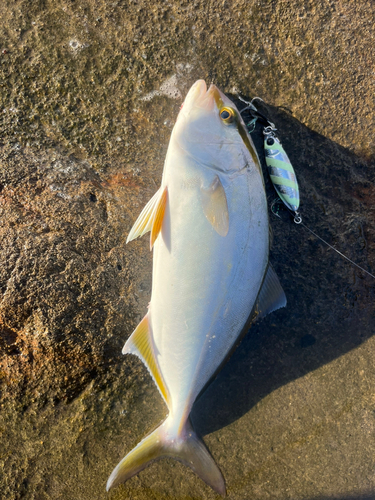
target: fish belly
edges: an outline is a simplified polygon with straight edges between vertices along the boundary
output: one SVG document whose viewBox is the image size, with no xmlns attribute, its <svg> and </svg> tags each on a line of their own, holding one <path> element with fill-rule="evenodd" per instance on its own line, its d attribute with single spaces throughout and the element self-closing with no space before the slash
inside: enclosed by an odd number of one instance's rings
<svg viewBox="0 0 375 500">
<path fill-rule="evenodd" d="M 171 397 L 171 413 L 182 419 L 187 416 L 196 397 L 212 376 L 228 354 L 244 326 L 255 302 L 268 264 L 268 220 L 266 200 L 262 178 L 255 166 L 232 178 L 221 177 L 227 198 L 229 217 L 229 231 L 225 237 L 219 235 L 206 218 L 202 209 L 200 190 L 202 183 L 209 181 L 202 172 L 194 173 L 194 167 L 186 169 L 181 168 L 181 175 L 163 179 L 168 186 L 168 206 L 163 223 L 162 232 L 154 247 L 153 287 L 149 313 L 152 333 L 161 372 Z"/>
</svg>

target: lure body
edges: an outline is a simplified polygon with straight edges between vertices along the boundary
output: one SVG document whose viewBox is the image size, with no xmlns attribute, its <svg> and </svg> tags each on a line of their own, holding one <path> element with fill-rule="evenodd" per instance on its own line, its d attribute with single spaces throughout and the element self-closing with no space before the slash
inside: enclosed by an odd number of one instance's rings
<svg viewBox="0 0 375 500">
<path fill-rule="evenodd" d="M 286 206 L 293 212 L 297 212 L 300 204 L 299 191 L 298 184 L 294 169 L 278 138 L 275 136 L 274 132 L 267 127 L 264 131 L 265 137 L 264 144 L 265 160 L 270 178 L 279 196 Z"/>
</svg>

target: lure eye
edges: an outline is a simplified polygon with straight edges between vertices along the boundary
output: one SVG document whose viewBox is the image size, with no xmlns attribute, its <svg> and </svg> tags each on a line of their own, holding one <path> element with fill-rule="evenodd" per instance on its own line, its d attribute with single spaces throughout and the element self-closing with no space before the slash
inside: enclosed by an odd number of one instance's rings
<svg viewBox="0 0 375 500">
<path fill-rule="evenodd" d="M 235 116 L 234 111 L 230 108 L 225 108 L 227 107 L 223 108 L 222 108 L 220 112 L 220 118 L 226 123 L 231 123 L 233 120 Z"/>
</svg>

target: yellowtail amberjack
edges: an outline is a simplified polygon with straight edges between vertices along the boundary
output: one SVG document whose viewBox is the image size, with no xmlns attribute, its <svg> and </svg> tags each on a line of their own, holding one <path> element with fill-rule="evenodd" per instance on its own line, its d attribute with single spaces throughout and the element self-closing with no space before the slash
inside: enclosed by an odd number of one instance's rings
<svg viewBox="0 0 375 500">
<path fill-rule="evenodd" d="M 172 132 L 160 188 L 140 214 L 128 236 L 128 242 L 151 230 L 151 246 L 154 252 L 152 293 L 148 312 L 126 343 L 122 352 L 137 355 L 145 363 L 169 409 L 169 415 L 162 425 L 142 440 L 115 468 L 106 484 L 108 490 L 141 471 L 150 461 L 163 457 L 172 457 L 191 467 L 208 485 L 221 494 L 226 494 L 223 476 L 204 444 L 196 435 L 189 420 L 189 415 L 195 400 L 227 358 L 249 325 L 249 318 L 255 314 L 260 317 L 286 304 L 285 296 L 276 275 L 269 265 L 269 228 L 266 197 L 261 169 L 252 141 L 235 105 L 213 84 L 207 91 L 206 83 L 200 79 L 190 89 Z"/>
</svg>

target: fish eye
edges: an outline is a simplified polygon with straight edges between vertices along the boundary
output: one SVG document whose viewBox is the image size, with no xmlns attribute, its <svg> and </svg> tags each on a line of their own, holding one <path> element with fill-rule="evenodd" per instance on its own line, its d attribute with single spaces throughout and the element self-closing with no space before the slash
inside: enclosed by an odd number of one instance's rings
<svg viewBox="0 0 375 500">
<path fill-rule="evenodd" d="M 220 110 L 220 118 L 226 123 L 232 123 L 235 116 L 235 115 L 234 111 L 231 108 L 225 107 Z"/>
</svg>

